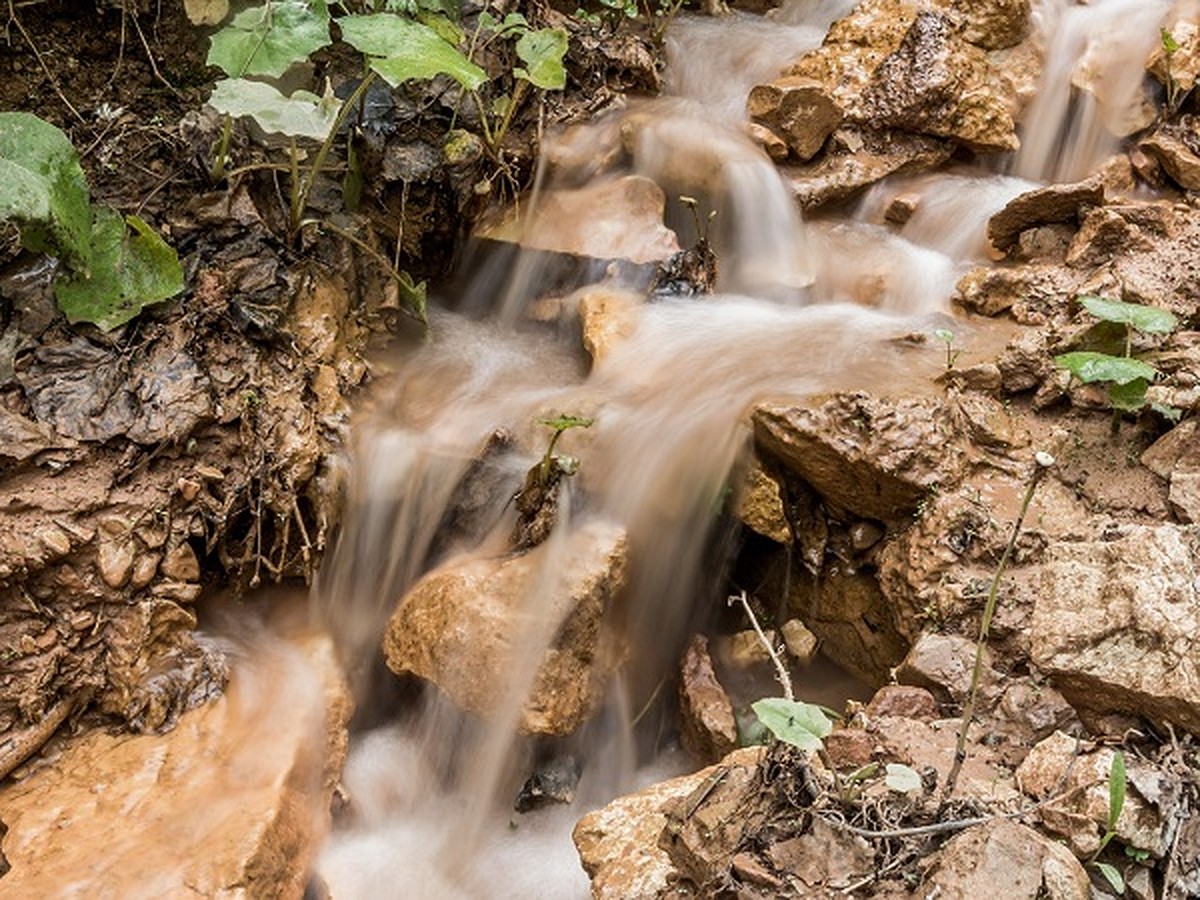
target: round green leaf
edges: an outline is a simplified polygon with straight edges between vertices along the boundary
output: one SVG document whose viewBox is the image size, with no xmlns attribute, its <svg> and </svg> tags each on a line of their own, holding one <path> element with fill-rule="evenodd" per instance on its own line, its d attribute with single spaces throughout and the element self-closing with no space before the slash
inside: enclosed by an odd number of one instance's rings
<svg viewBox="0 0 1200 900">
<path fill-rule="evenodd" d="M 231 77 L 250 75 L 280 77 L 292 64 L 306 60 L 314 52 L 330 43 L 328 12 L 324 3 L 311 5 L 303 0 L 275 0 L 262 6 L 248 9 L 236 15 L 230 24 L 212 36 L 207 63 L 221 68 Z"/>
<path fill-rule="evenodd" d="M 514 69 L 514 74 L 527 80 L 535 86 L 544 90 L 560 90 L 565 87 L 566 75 L 563 61 L 568 45 L 568 35 L 563 29 L 545 28 L 535 31 L 530 31 L 523 34 L 516 44 L 517 55 L 525 64 L 524 69 Z"/>
<path fill-rule="evenodd" d="M 1139 360 L 1090 351 L 1078 351 L 1056 356 L 1054 361 L 1059 367 L 1067 369 L 1084 383 L 1107 382 L 1124 385 L 1140 379 L 1151 382 L 1159 372 L 1152 366 Z"/>
<path fill-rule="evenodd" d="M 89 190 L 77 153 L 66 135 L 56 127 L 27 112 L 0 112 L 0 220 L 14 221 L 20 229 L 22 244 L 29 249 L 57 256 L 70 270 L 86 272 L 91 258 L 91 216 Z"/>
<path fill-rule="evenodd" d="M 821 748 L 823 738 L 829 735 L 833 726 L 819 706 L 781 698 L 766 698 L 752 704 L 752 708 L 761 722 L 779 740 L 805 750 L 811 751 Z"/>
<path fill-rule="evenodd" d="M 1080 302 L 1092 315 L 1101 320 L 1129 325 L 1141 332 L 1152 334 L 1170 334 L 1178 325 L 1178 319 L 1168 311 L 1144 305 L 1112 300 L 1096 296 L 1085 296 L 1080 298 Z"/>
<path fill-rule="evenodd" d="M 449 75 L 470 91 L 476 89 L 486 81 L 486 72 L 468 59 L 433 29 L 419 22 L 386 13 L 368 15 L 353 15 L 338 19 L 344 41 L 371 58 L 371 67 L 393 87 L 411 79 L 429 79 L 441 74 Z"/>
<path fill-rule="evenodd" d="M 1109 388 L 1110 402 L 1114 409 L 1131 412 L 1139 410 L 1144 406 L 1148 384 L 1147 379 L 1137 378 L 1125 384 L 1112 383 Z"/>
<path fill-rule="evenodd" d="M 93 261 L 90 275 L 63 275 L 55 283 L 55 293 L 60 307 L 70 322 L 92 322 L 105 331 L 115 328 L 136 316 L 145 306 L 162 301 L 180 292 L 184 286 L 183 271 L 176 254 L 149 225 L 136 216 L 123 217 L 109 207 L 96 207 L 92 233 Z M 133 229 L 134 237 L 128 234 L 127 225 Z"/>
<path fill-rule="evenodd" d="M 226 79 L 216 83 L 213 93 L 208 102 L 217 111 L 234 117 L 249 116 L 265 131 L 295 137 L 306 137 L 318 140 L 325 139 L 336 119 L 342 102 L 330 93 L 324 99 L 306 91 L 297 91 L 287 98 L 271 84 L 243 79 Z"/>
<path fill-rule="evenodd" d="M 888 788 L 899 793 L 905 793 L 923 790 L 924 785 L 920 775 L 912 768 L 904 764 L 888 763 L 886 767 L 885 783 Z"/>
</svg>

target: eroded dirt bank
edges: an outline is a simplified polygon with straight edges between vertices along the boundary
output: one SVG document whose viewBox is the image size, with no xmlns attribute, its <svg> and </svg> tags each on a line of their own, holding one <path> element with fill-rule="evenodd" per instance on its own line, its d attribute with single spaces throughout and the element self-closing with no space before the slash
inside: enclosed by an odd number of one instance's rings
<svg viewBox="0 0 1200 900">
<path fill-rule="evenodd" d="M 693 71 L 677 75 L 674 99 L 570 132 L 550 153 L 539 220 L 520 237 L 548 267 L 521 289 L 494 287 L 497 318 L 522 325 L 494 342 L 479 323 L 441 316 L 460 347 L 412 339 L 361 421 L 393 479 L 373 482 L 362 442 L 348 489 L 343 466 L 353 396 L 372 379 L 366 351 L 397 329 L 402 303 L 377 258 L 382 235 L 416 274 L 443 272 L 493 186 L 525 183 L 540 129 L 608 106 L 621 91 L 660 86 L 646 33 L 525 10 L 572 31 L 569 99 L 527 112 L 508 158 L 436 165 L 457 101 L 436 88 L 392 94 L 394 131 L 363 141 L 376 160 L 366 248 L 329 237 L 286 241 L 271 177 L 253 175 L 219 190 L 203 181 L 215 128 L 199 118 L 204 40 L 173 7 L 147 36 L 157 75 L 131 41 L 117 55 L 143 88 L 171 80 L 152 129 L 135 112 L 100 110 L 108 83 L 54 115 L 84 145 L 92 182 L 168 231 L 188 269 L 188 292 L 111 335 L 63 323 L 33 260 L 18 259 L 3 284 L 7 328 L 1 338 L 0 769 L 17 767 L 63 724 L 171 734 L 123 739 L 91 731 L 43 766 L 28 766 L 0 793 L 13 879 L 39 865 L 38 834 L 89 785 L 70 760 L 102 755 L 105 779 L 176 795 L 171 762 L 224 751 L 175 745 L 214 730 L 233 740 L 255 676 L 229 679 L 230 645 L 197 634 L 196 604 L 208 586 L 311 579 L 349 507 L 346 543 L 321 600 L 330 621 L 372 610 L 339 630 L 355 685 L 378 654 L 401 680 L 399 709 L 416 719 L 414 695 L 442 698 L 455 746 L 422 770 L 430 781 L 501 793 L 528 776 L 516 806 L 571 800 L 596 722 L 611 713 L 615 681 L 644 744 L 676 731 L 702 771 L 617 800 L 580 820 L 574 835 L 595 896 L 974 896 L 1005 883 L 1014 896 L 1082 897 L 1115 892 L 1114 871 L 1130 897 L 1186 897 L 1200 891 L 1198 597 L 1200 475 L 1197 252 L 1200 244 L 1193 109 L 1195 10 L 1151 8 L 1171 38 L 1113 47 L 1098 30 L 1060 86 L 1074 105 L 1051 130 L 1068 147 L 1084 132 L 1077 108 L 1095 111 L 1107 130 L 1071 158 L 1037 155 L 1041 99 L 1055 86 L 1054 18 L 1087 12 L 1060 4 L 869 1 L 812 11 L 786 6 L 746 41 L 763 53 L 783 34 L 798 45 L 738 94 L 735 126 L 688 109 Z M 292 674 L 321 696 L 264 763 L 252 842 L 201 873 L 147 873 L 200 890 L 299 894 L 309 882 L 344 746 L 349 700 L 302 665 Z M 781 742 L 755 749 L 744 684 L 771 694 L 775 669 L 730 594 L 740 595 L 790 655 L 799 699 L 816 649 L 856 677 L 862 692 L 808 755 Z M 1082 351 L 1153 366 L 1143 397 L 1080 381 L 1057 357 Z M 45 113 L 45 61 L 16 47 L 10 103 Z M 73 59 L 71 21 L 53 5 L 29 11 L 37 45 Z M 1169 328 L 1102 320 L 1089 296 L 1171 314 Z M 979 686 L 961 774 L 949 785 L 964 708 Z M 544 429 L 563 413 L 579 414 L 556 457 Z M 980 616 L 991 594 L 997 610 L 973 680 Z M 348 831 L 368 818 L 369 801 L 338 798 Z M 506 367 L 513 371 L 499 400 L 476 387 Z M 475 763 L 511 739 L 515 761 Z M 84 830 L 105 820 L 102 802 L 78 817 Z M 577 273 L 609 276 L 573 294 Z M 129 19 L 110 10 L 94 20 L 112 29 Z M 487 234 L 515 239 L 502 215 Z M 507 737 L 476 739 L 494 720 Z M 1095 2 L 1098 21 L 1124 4 Z M 247 161 L 266 152 L 242 135 Z M 346 62 L 318 57 L 322 74 Z"/>
</svg>

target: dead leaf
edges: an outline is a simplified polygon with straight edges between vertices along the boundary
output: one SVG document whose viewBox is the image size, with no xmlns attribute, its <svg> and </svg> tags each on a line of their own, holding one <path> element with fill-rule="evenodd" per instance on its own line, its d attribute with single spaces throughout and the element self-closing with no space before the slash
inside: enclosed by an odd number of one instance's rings
<svg viewBox="0 0 1200 900">
<path fill-rule="evenodd" d="M 196 25 L 215 25 L 223 21 L 229 11 L 229 0 L 184 0 L 185 11 L 190 21 Z"/>
</svg>

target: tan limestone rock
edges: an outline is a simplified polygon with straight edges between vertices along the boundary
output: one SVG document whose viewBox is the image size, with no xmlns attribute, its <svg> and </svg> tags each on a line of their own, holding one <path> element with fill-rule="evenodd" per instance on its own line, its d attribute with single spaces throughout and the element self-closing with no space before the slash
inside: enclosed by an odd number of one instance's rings
<svg viewBox="0 0 1200 900">
<path fill-rule="evenodd" d="M 432 682 L 461 708 L 485 717 L 495 712 L 507 687 L 496 674 L 519 671 L 518 661 L 545 646 L 518 727 L 525 733 L 568 735 L 585 722 L 595 706 L 605 679 L 620 660 L 615 638 L 603 620 L 626 580 L 627 544 L 623 529 L 594 520 L 567 536 L 562 554 L 547 563 L 558 542 L 548 541 L 517 557 L 454 560 L 425 575 L 402 599 L 387 628 L 383 645 L 388 666 L 399 674 L 412 673 Z M 551 572 L 550 585 L 539 581 L 544 570 Z"/>
<path fill-rule="evenodd" d="M 716 762 L 735 749 L 738 744 L 737 728 L 732 705 L 726 692 L 717 677 L 708 650 L 708 639 L 698 633 L 689 641 L 681 665 L 679 692 L 680 735 L 683 747 L 704 763 Z"/>
<path fill-rule="evenodd" d="M 804 162 L 811 159 L 821 148 L 826 140 L 841 123 L 842 111 L 829 91 L 818 80 L 797 76 L 787 76 L 766 84 L 756 85 L 750 92 L 747 104 L 747 111 L 752 121 L 765 126 L 784 139 L 791 153 Z"/>
<path fill-rule="evenodd" d="M 3 879 L 3 892 L 19 897 L 60 896 L 66 885 L 81 897 L 198 896 L 300 898 L 329 820 L 329 801 L 344 755 L 350 704 L 327 637 L 310 636 L 285 646 L 257 646 L 254 659 L 236 672 L 227 695 L 184 716 L 174 730 L 162 735 L 118 736 L 96 731 L 67 744 L 56 762 L 0 789 L 0 802 L 9 831 L 3 846 L 13 869 Z"/>
<path fill-rule="evenodd" d="M 923 889 L 947 900 L 970 900 L 995 894 L 999 888 L 1005 898 L 1022 898 L 1026 900 L 1087 900 L 1091 895 L 1089 877 L 1080 862 L 1065 848 L 1026 826 L 999 817 L 986 824 L 969 829 L 951 839 L 942 851 Z"/>
<path fill-rule="evenodd" d="M 1052 545 L 1043 564 L 1030 626 L 1031 656 L 1034 663 L 1077 709 L 1101 713 L 1127 711 L 1191 731 L 1200 730 L 1200 568 L 1196 562 L 1200 533 L 1196 527 L 1127 525 L 1109 539 Z"/>
</svg>

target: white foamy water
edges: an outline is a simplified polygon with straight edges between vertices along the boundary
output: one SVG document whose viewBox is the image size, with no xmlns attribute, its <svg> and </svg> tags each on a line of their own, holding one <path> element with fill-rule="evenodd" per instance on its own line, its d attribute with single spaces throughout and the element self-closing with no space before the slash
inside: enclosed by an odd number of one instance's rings
<svg viewBox="0 0 1200 900">
<path fill-rule="evenodd" d="M 547 325 L 529 322 L 558 260 L 530 252 L 482 266 L 467 293 L 474 318 L 436 312 L 429 342 L 403 350 L 375 394 L 375 411 L 356 428 L 348 512 L 340 543 L 323 576 L 316 603 L 336 629 L 364 697 L 381 633 L 398 600 L 425 572 L 449 559 L 494 559 L 504 554 L 513 514 L 507 502 L 548 439 L 538 417 L 567 413 L 595 417 L 594 426 L 565 435 L 560 449 L 580 459 L 553 536 L 540 549 L 544 570 L 523 600 L 512 665 L 478 675 L 501 688 L 487 722 L 455 711 L 426 692 L 405 700 L 403 719 L 356 735 L 345 780 L 351 807 L 322 854 L 319 870 L 335 898 L 574 898 L 589 893 L 569 835 L 579 816 L 621 792 L 681 769 L 647 725 L 631 727 L 671 676 L 684 638 L 721 598 L 721 571 L 729 552 L 718 513 L 749 436 L 749 412 L 760 400 L 859 389 L 886 395 L 928 392 L 944 365 L 940 348 L 896 339 L 947 324 L 952 287 L 967 267 L 987 257 L 986 220 L 1019 192 L 1102 159 L 1112 148 L 1112 119 L 1062 97 L 1081 48 L 1119 21 L 1130 26 L 1109 48 L 1114 64 L 1126 65 L 1155 38 L 1160 4 L 1097 0 L 1088 8 L 1047 0 L 1038 12 L 1049 41 L 1045 103 L 1032 109 L 1015 178 L 977 170 L 890 180 L 868 192 L 854 216 L 805 224 L 774 167 L 742 131 L 746 91 L 821 39 L 829 23 L 852 4 L 793 0 L 774 19 L 681 20 L 669 40 L 668 96 L 573 131 L 556 170 L 541 177 L 541 191 L 575 191 L 633 174 L 655 181 L 666 195 L 665 220 L 686 247 L 697 237 L 679 194 L 717 212 L 710 234 L 719 258 L 718 294 L 700 299 L 661 299 L 632 308 L 621 340 L 592 368 L 580 350 L 577 320 L 570 311 Z M 625 529 L 632 552 L 621 626 L 631 654 L 610 685 L 592 726 L 556 751 L 577 754 L 583 769 L 575 803 L 523 815 L 510 810 L 539 748 L 515 730 L 530 683 L 559 622 L 552 613 L 555 573 L 569 563 L 572 536 L 599 523 Z M 513 436 L 513 450 L 495 461 L 499 488 L 474 510 L 480 527 L 450 547 L 438 542 L 455 489 L 490 435 L 500 428 Z M 913 216 L 901 226 L 885 225 L 883 213 L 898 192 L 918 197 Z M 605 209 L 587 208 L 565 227 L 609 229 Z M 1115 71 L 1101 77 L 1115 104 L 1125 95 L 1125 76 Z M 572 285 L 606 278 L 603 263 L 577 272 Z M 971 329 L 957 322 L 957 345 L 970 348 Z"/>
</svg>

